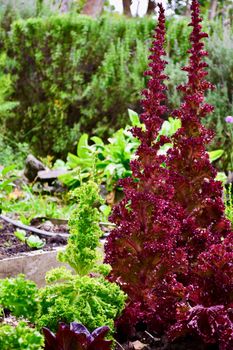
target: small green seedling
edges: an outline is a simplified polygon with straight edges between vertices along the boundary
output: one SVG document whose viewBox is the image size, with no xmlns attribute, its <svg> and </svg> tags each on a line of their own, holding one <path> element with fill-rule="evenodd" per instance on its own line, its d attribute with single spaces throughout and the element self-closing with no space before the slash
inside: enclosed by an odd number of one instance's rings
<svg viewBox="0 0 233 350">
<path fill-rule="evenodd" d="M 19 229 L 15 231 L 14 234 L 18 239 L 26 244 L 31 248 L 42 249 L 45 244 L 45 242 L 37 236 L 35 235 L 31 235 L 28 237 L 26 237 L 26 231 L 21 229 Z"/>
<path fill-rule="evenodd" d="M 36 235 L 32 235 L 28 237 L 26 241 L 27 245 L 31 248 L 42 249 L 45 244 L 45 242 L 37 236 Z"/>
<path fill-rule="evenodd" d="M 25 243 L 26 241 L 26 231 L 21 229 L 17 229 L 14 233 L 15 236 L 21 241 Z"/>
</svg>

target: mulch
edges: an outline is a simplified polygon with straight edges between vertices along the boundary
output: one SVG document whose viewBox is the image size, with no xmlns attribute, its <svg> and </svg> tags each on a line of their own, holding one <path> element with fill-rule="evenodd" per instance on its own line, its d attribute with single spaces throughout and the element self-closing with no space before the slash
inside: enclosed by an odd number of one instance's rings
<svg viewBox="0 0 233 350">
<path fill-rule="evenodd" d="M 119 343 L 116 348 L 116 350 L 219 350 L 219 346 L 210 344 L 205 344 L 198 339 L 191 337 L 182 338 L 173 343 L 169 342 L 167 338 L 165 337 L 160 338 L 155 335 L 149 333 L 143 332 L 138 332 L 135 337 L 128 341 L 124 343 Z"/>
</svg>

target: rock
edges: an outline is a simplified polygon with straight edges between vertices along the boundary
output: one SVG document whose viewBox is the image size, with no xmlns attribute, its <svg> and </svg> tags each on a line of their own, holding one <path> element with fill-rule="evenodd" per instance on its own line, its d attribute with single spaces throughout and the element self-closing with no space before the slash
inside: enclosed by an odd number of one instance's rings
<svg viewBox="0 0 233 350">
<path fill-rule="evenodd" d="M 54 170 L 42 170 L 38 172 L 38 180 L 44 182 L 50 182 L 55 180 L 61 175 L 63 175 L 67 173 L 68 171 L 65 169 L 58 169 Z"/>
<path fill-rule="evenodd" d="M 37 158 L 30 154 L 27 158 L 25 163 L 25 167 L 24 174 L 30 182 L 34 181 L 35 180 L 37 176 L 39 171 L 44 170 L 46 170 L 46 166 L 40 161 Z"/>
<path fill-rule="evenodd" d="M 50 232 L 54 232 L 54 226 L 52 222 L 48 220 L 49 221 L 45 221 L 45 222 L 40 224 L 38 227 L 39 229 Z"/>
</svg>

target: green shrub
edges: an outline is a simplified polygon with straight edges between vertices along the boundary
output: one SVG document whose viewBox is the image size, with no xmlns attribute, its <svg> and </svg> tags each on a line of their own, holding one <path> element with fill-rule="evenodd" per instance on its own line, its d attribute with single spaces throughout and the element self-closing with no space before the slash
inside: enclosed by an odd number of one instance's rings
<svg viewBox="0 0 233 350">
<path fill-rule="evenodd" d="M 25 322 L 20 322 L 16 327 L 6 324 L 0 324 L 0 349 L 3 350 L 42 350 L 42 345 L 43 347 L 44 341 L 43 336 L 36 330 L 28 327 Z"/>
<path fill-rule="evenodd" d="M 98 133 L 99 136 L 110 135 L 111 131 L 124 125 L 127 117 L 127 108 L 138 109 L 140 97 L 139 93 L 145 84 L 143 73 L 147 64 L 147 51 L 150 35 L 154 27 L 154 21 L 150 19 L 131 19 L 108 17 L 95 20 L 89 17 L 72 15 L 64 15 L 45 18 L 32 18 L 25 21 L 14 22 L 7 46 L 8 55 L 15 59 L 15 68 L 8 67 L 8 72 L 16 74 L 13 97 L 21 103 L 13 117 L 6 118 L 5 125 L 21 140 L 28 141 L 43 154 L 53 153 L 60 155 L 73 148 L 74 144 L 80 135 L 80 130 L 92 133 Z M 174 59 L 178 61 L 185 56 L 187 44 L 183 41 L 185 26 L 174 20 L 171 38 L 167 41 Z M 180 52 L 175 49 L 182 42 Z"/>
<path fill-rule="evenodd" d="M 127 108 L 140 112 L 139 93 L 145 85 L 146 78 L 142 76 L 147 64 L 148 49 L 150 42 L 150 36 L 154 26 L 154 20 L 150 18 L 134 19 L 114 16 L 95 19 L 73 14 L 55 15 L 48 17 L 21 20 L 13 23 L 11 32 L 4 38 L 4 46 L 10 59 L 13 63 L 6 65 L 6 70 L 13 76 L 13 90 L 10 95 L 11 100 L 21 102 L 11 114 L 7 115 L 2 122 L 5 130 L 18 141 L 28 142 L 41 155 L 52 154 L 64 158 L 68 151 L 74 152 L 74 146 L 83 132 L 105 138 L 118 128 L 125 126 L 127 119 Z M 211 34 L 209 41 L 211 80 L 221 86 L 223 82 L 227 88 L 227 105 L 232 106 L 232 76 L 231 61 L 232 50 L 228 40 L 219 33 L 217 37 L 213 32 L 223 32 L 220 22 L 206 22 L 205 26 Z M 178 105 L 178 99 L 175 89 L 175 84 L 184 78 L 182 74 L 176 75 L 179 65 L 185 61 L 188 45 L 186 19 L 169 19 L 170 23 L 167 35 L 167 45 L 171 63 L 169 70 L 174 70 L 173 77 L 168 83 L 171 104 Z M 220 94 L 219 98 L 222 114 L 230 108 L 222 106 Z M 228 166 L 229 158 L 225 157 L 224 167 Z M 226 144 L 223 136 L 222 142 Z M 213 114 L 213 120 L 217 117 Z M 227 72 L 227 61 L 229 68 Z"/>
<path fill-rule="evenodd" d="M 208 62 L 211 82 L 217 86 L 216 90 L 209 94 L 208 102 L 215 106 L 215 111 L 206 121 L 207 126 L 211 128 L 215 131 L 216 135 L 212 148 L 224 148 L 225 152 L 222 161 L 221 159 L 222 167 L 226 170 L 233 170 L 233 145 L 232 147 L 233 137 L 232 124 L 230 125 L 225 122 L 225 117 L 229 115 L 233 115 L 233 52 L 232 31 L 225 28 L 222 39 L 215 35 L 209 39 L 207 49 L 209 52 Z"/>
<path fill-rule="evenodd" d="M 25 164 L 25 160 L 28 154 L 30 153 L 29 146 L 27 143 L 16 143 L 14 140 L 10 139 L 5 135 L 0 134 L 0 165 L 4 166 L 8 166 L 13 164 L 17 164 L 17 169 L 21 169 L 23 168 Z"/>
</svg>

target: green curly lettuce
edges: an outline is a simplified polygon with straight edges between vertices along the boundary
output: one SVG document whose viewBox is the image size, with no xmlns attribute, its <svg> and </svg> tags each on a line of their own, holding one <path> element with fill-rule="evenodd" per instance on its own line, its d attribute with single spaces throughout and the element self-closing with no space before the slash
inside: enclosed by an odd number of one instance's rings
<svg viewBox="0 0 233 350">
<path fill-rule="evenodd" d="M 104 276 L 98 275 L 94 277 L 87 276 L 71 275 L 69 269 L 66 274 L 64 268 L 60 268 L 50 271 L 47 277 L 47 281 L 53 283 L 41 289 L 39 293 L 40 307 L 36 323 L 39 328 L 43 327 L 47 327 L 56 332 L 58 322 L 62 322 L 69 323 L 75 321 L 83 324 L 91 331 L 98 327 L 105 325 L 109 327 L 113 333 L 114 327 L 114 321 L 123 309 L 126 296 L 115 283 L 111 283 L 104 278 Z"/>
<path fill-rule="evenodd" d="M 37 299 L 38 290 L 35 283 L 29 280 L 26 280 L 24 274 L 20 274 L 14 278 L 6 278 L 0 280 L 0 307 L 10 310 L 12 315 L 19 317 L 23 317 L 33 322 L 36 316 L 38 304 Z"/>
<path fill-rule="evenodd" d="M 44 343 L 44 337 L 36 330 L 32 328 L 29 328 L 25 322 L 20 322 L 16 327 L 6 324 L 0 324 L 0 349 L 3 350 L 42 350 Z"/>
<path fill-rule="evenodd" d="M 77 200 L 78 204 L 74 210 L 69 221 L 70 233 L 67 246 L 65 251 L 58 254 L 58 260 L 69 264 L 79 275 L 83 276 L 93 270 L 97 260 L 101 260 L 101 255 L 97 248 L 100 246 L 99 240 L 102 235 L 102 232 L 99 226 L 100 218 L 100 214 L 98 207 L 103 203 L 103 199 L 100 197 L 99 192 L 98 185 L 92 181 L 87 182 L 89 183 L 83 183 L 81 187 L 74 190 L 73 195 Z"/>
</svg>

